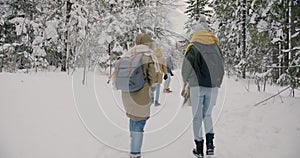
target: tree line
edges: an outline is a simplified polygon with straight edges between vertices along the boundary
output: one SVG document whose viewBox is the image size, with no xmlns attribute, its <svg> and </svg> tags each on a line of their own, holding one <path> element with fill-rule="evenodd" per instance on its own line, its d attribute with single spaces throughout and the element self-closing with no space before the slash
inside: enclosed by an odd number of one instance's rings
<svg viewBox="0 0 300 158">
<path fill-rule="evenodd" d="M 25 71 L 29 69 L 45 70 L 52 66 L 63 71 L 73 71 L 79 67 L 92 68 L 98 65 L 104 69 L 110 66 L 120 52 L 129 48 L 134 44 L 134 36 L 139 32 L 148 32 L 159 43 L 164 43 L 160 46 L 169 51 L 172 41 L 177 36 L 168 31 L 171 23 L 167 17 L 169 9 L 176 9 L 179 0 L 86 0 L 0 0 L 0 11 L 1 15 L 0 26 L 0 72 L 15 72 L 19 70 Z M 300 69 L 300 4 L 299 0 L 186 0 L 186 9 L 185 14 L 189 17 L 184 26 L 189 36 L 192 26 L 196 24 L 201 14 L 207 15 L 212 31 L 219 37 L 226 66 L 226 70 L 229 75 L 233 74 L 242 78 L 251 78 L 256 81 L 259 90 L 263 90 L 267 82 L 289 85 L 293 88 L 299 87 Z"/>
<path fill-rule="evenodd" d="M 214 0 L 210 1 L 206 0 L 187 0 L 188 8 L 186 12 L 189 16 L 189 21 L 185 24 L 188 29 L 198 19 L 200 14 L 207 15 L 211 23 L 212 29 L 219 37 L 228 74 L 234 74 L 243 78 L 254 78 L 258 86 L 258 90 L 264 90 L 266 82 L 277 83 L 281 85 L 288 85 L 294 89 L 299 87 L 300 79 L 300 1 L 298 0 Z"/>
<path fill-rule="evenodd" d="M 177 0 L 166 0 L 162 1 L 154 0 L 103 0 L 99 1 L 93 0 L 43 0 L 39 1 L 33 0 L 0 0 L 1 7 L 0 11 L 1 15 L 0 29 L 1 33 L 0 40 L 0 71 L 12 72 L 34 68 L 37 70 L 50 68 L 48 66 L 53 66 L 62 71 L 73 71 L 77 68 L 85 65 L 89 68 L 99 65 L 103 68 L 108 67 L 109 61 L 114 60 L 120 51 L 128 49 L 134 44 L 134 36 L 139 32 L 146 32 L 152 35 L 153 39 L 171 41 L 168 37 L 170 33 L 166 29 L 171 24 L 167 17 L 168 9 L 176 7 Z"/>
</svg>

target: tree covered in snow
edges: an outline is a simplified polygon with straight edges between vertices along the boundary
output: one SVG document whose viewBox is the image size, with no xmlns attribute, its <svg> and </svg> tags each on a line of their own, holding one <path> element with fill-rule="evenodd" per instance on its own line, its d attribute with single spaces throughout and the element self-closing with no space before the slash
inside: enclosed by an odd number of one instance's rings
<svg viewBox="0 0 300 158">
<path fill-rule="evenodd" d="M 231 72 L 239 62 L 240 58 L 236 52 L 237 52 L 237 47 L 238 39 L 236 36 L 237 29 L 238 29 L 236 25 L 236 20 L 234 20 L 234 14 L 235 6 L 233 5 L 233 1 L 223 0 L 216 0 L 211 2 L 209 6 L 213 8 L 214 13 L 212 18 L 212 22 L 214 23 L 215 32 L 214 32 L 217 36 L 219 38 L 220 44 L 225 61 L 225 68 L 228 74 L 232 73 Z"/>
<path fill-rule="evenodd" d="M 220 40 L 225 59 L 229 59 L 225 61 L 227 64 L 227 71 L 233 70 L 238 73 L 241 77 L 245 78 L 246 72 L 247 67 L 251 67 L 248 58 L 252 58 L 247 54 L 248 50 L 249 30 L 249 18 L 248 13 L 249 7 L 248 5 L 250 0 L 215 0 L 211 2 L 210 7 L 214 8 L 214 13 L 215 13 L 213 18 L 214 26 L 216 26 L 216 33 Z"/>
<path fill-rule="evenodd" d="M 232 72 L 236 72 L 243 77 L 262 77 L 267 78 L 272 82 L 277 82 L 281 84 L 287 84 L 298 88 L 300 75 L 299 70 L 299 20 L 300 16 L 299 11 L 299 1 L 295 0 L 221 0 L 213 0 L 210 6 L 214 9 L 215 14 L 213 18 L 214 20 L 214 26 L 217 26 L 217 34 L 221 42 L 221 47 L 224 53 L 227 71 Z"/>
<path fill-rule="evenodd" d="M 11 72 L 15 72 L 19 68 L 24 68 L 27 64 L 33 60 L 28 54 L 27 52 L 33 52 L 33 42 L 35 38 L 34 32 L 36 25 L 35 21 L 37 16 L 39 15 L 39 11 L 36 9 L 37 3 L 33 1 L 17 0 L 12 0 L 10 1 L 1 1 L 1 5 L 3 6 L 1 10 L 1 37 L 2 63 L 5 64 L 5 70 Z"/>
<path fill-rule="evenodd" d="M 199 23 L 199 20 L 201 15 L 205 15 L 208 19 L 209 17 L 210 19 L 212 12 L 208 7 L 209 3 L 209 0 L 188 0 L 186 1 L 187 7 L 185 13 L 188 17 L 188 19 L 185 23 L 185 28 L 188 35 L 190 35 L 191 34 L 193 30 L 192 29 L 195 24 Z"/>
<path fill-rule="evenodd" d="M 170 22 L 167 17 L 168 11 L 176 1 L 172 0 L 162 1 L 153 0 L 147 1 L 140 1 L 118 0 L 113 1 L 107 0 L 103 0 L 100 4 L 101 19 L 99 23 L 92 28 L 91 31 L 90 42 L 94 42 L 97 41 L 89 52 L 91 58 L 87 60 L 91 61 L 92 65 L 98 64 L 102 67 L 107 67 L 111 65 L 117 57 L 119 55 L 133 46 L 135 42 L 135 37 L 138 33 L 142 32 L 150 34 L 155 40 L 157 44 L 161 41 L 166 41 L 163 43 L 167 43 L 171 40 L 168 34 L 168 29 Z M 162 46 L 156 45 L 160 48 Z"/>
<path fill-rule="evenodd" d="M 63 71 L 74 69 L 79 66 L 83 66 L 85 61 L 88 66 L 91 67 L 100 62 L 99 59 L 110 59 L 104 56 L 110 56 L 109 50 L 120 53 L 133 45 L 136 34 L 140 32 L 145 32 L 151 34 L 155 40 L 170 40 L 168 36 L 170 32 L 166 31 L 170 24 L 167 16 L 169 9 L 173 9 L 178 0 L 151 0 L 147 1 L 141 0 L 137 0 L 133 1 L 129 0 L 103 0 L 99 1 L 89 0 L 43 0 L 39 1 L 31 0 L 0 0 L 1 10 L 0 8 L 1 16 L 0 27 L 1 35 L 0 39 L 1 45 L 0 64 L 1 70 L 13 72 L 18 68 L 24 68 L 24 64 L 28 68 L 37 68 L 48 65 L 39 65 L 41 60 L 48 62 L 44 62 L 59 68 Z"/>
</svg>

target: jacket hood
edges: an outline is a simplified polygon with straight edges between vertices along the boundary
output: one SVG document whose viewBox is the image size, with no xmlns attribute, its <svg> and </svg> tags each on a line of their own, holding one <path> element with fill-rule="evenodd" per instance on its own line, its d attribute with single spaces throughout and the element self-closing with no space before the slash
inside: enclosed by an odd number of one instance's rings
<svg viewBox="0 0 300 158">
<path fill-rule="evenodd" d="M 192 38 L 190 42 L 197 42 L 203 44 L 219 44 L 219 40 L 217 38 L 214 34 L 207 30 L 198 30 L 200 31 L 196 31 L 192 36 Z"/>
<path fill-rule="evenodd" d="M 162 53 L 160 48 L 156 48 L 155 53 L 155 54 L 158 58 L 162 57 Z"/>
<path fill-rule="evenodd" d="M 214 34 L 207 30 L 198 30 L 200 31 L 196 31 L 192 36 L 192 38 L 189 45 L 187 47 L 185 51 L 184 56 L 186 55 L 186 54 L 190 49 L 193 45 L 193 42 L 197 42 L 201 44 L 215 44 L 219 45 L 219 41 L 217 37 Z"/>
<path fill-rule="evenodd" d="M 149 35 L 144 33 L 140 33 L 142 34 L 138 34 L 136 37 L 136 41 L 135 41 L 137 45 L 144 44 L 148 44 L 152 42 L 153 42 L 153 41 Z"/>
</svg>

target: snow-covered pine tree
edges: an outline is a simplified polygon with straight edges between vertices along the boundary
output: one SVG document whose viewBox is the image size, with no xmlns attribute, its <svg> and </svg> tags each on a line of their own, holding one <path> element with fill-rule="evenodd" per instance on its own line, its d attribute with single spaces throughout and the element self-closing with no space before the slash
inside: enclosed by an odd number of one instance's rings
<svg viewBox="0 0 300 158">
<path fill-rule="evenodd" d="M 41 13 L 38 17 L 36 21 L 37 25 L 38 24 L 35 30 L 36 43 L 40 45 L 45 50 L 46 54 L 45 59 L 48 61 L 49 65 L 53 65 L 58 69 L 61 63 L 61 54 L 63 46 L 63 31 L 64 26 L 63 19 L 63 11 L 64 4 L 62 0 L 49 1 L 45 0 L 43 1 L 38 1 L 37 8 Z"/>
<path fill-rule="evenodd" d="M 205 18 L 210 18 L 212 13 L 212 11 L 208 8 L 209 2 L 209 0 L 187 0 L 186 3 L 187 3 L 187 7 L 185 12 L 183 13 L 187 14 L 188 18 L 188 19 L 185 23 L 185 29 L 188 36 L 192 33 L 192 30 L 191 30 L 195 24 L 199 22 L 199 19 L 201 15 L 205 15 L 207 17 Z"/>
<path fill-rule="evenodd" d="M 265 16 L 269 14 L 269 9 L 265 8 L 268 8 L 270 4 L 268 1 L 252 1 L 248 6 L 248 14 L 249 18 L 248 29 L 249 31 L 247 45 L 248 43 L 248 59 L 247 57 L 249 67 L 247 71 L 248 71 L 250 76 L 255 79 L 257 86 L 260 87 L 263 85 L 263 90 L 265 90 L 267 81 L 272 79 L 272 74 L 273 70 L 269 67 L 273 64 L 273 52 L 274 52 L 270 36 L 269 37 L 270 26 L 268 22 L 266 22 L 267 18 L 265 20 Z"/>
<path fill-rule="evenodd" d="M 26 58 L 27 58 L 26 54 L 29 54 L 26 52 L 32 53 L 32 43 L 34 39 L 34 27 L 35 23 L 33 22 L 39 14 L 39 12 L 36 8 L 37 3 L 31 0 L 27 1 L 22 0 L 18 1 L 14 0 L 9 1 L 5 0 L 3 2 L 3 6 L 7 6 L 7 12 L 3 16 L 3 22 L 9 25 L 14 26 L 10 29 L 16 29 L 9 32 L 6 37 L 8 37 L 12 40 L 7 43 L 2 44 L 8 46 L 9 44 L 9 51 L 5 51 L 6 57 L 8 57 L 6 62 L 7 66 L 9 72 L 16 72 L 18 68 L 24 68 Z"/>
<path fill-rule="evenodd" d="M 11 14 L 11 11 L 9 10 L 9 6 L 7 3 L 7 1 L 1 1 L 0 4 L 1 5 L 0 12 L 1 16 L 0 27 L 0 72 L 5 71 L 5 70 L 7 66 L 7 62 L 9 61 L 8 54 L 9 53 L 7 53 L 10 46 L 16 41 L 16 37 L 15 24 L 9 22 L 8 18 Z"/>
<path fill-rule="evenodd" d="M 120 45 L 126 50 L 134 45 L 134 39 L 136 34 L 140 32 L 145 32 L 151 34 L 154 39 L 157 39 L 164 35 L 164 29 L 166 29 L 169 23 L 168 19 L 166 18 L 167 12 L 167 5 L 158 1 L 150 0 L 152 1 L 134 1 L 134 2 L 126 0 L 119 0 L 118 3 L 111 1 L 103 2 L 102 7 L 102 13 L 106 15 L 102 18 L 102 23 L 97 27 L 99 31 L 96 36 L 99 37 L 99 41 L 105 45 L 105 49 L 107 49 L 110 42 L 115 41 L 111 44 L 114 46 Z M 104 40 L 103 37 L 108 37 Z"/>
<path fill-rule="evenodd" d="M 299 38 L 300 40 L 299 32 L 300 24 L 299 26 L 300 21 L 299 8 L 300 10 L 299 1 L 295 0 L 288 0 L 284 2 L 281 4 L 287 8 L 284 13 L 285 16 L 284 21 L 285 25 L 283 32 L 285 36 L 285 40 L 283 43 L 283 48 L 282 52 L 284 57 L 283 70 L 284 70 L 280 77 L 279 76 L 278 82 L 285 85 L 288 84 L 292 89 L 292 94 L 294 97 L 294 89 L 299 87 L 300 83 L 300 68 L 299 55 L 300 45 Z"/>
<path fill-rule="evenodd" d="M 57 67 L 61 66 L 61 70 L 68 70 L 75 67 L 73 60 L 76 60 L 77 66 L 82 66 L 83 52 L 83 45 L 88 44 L 87 56 L 89 65 L 93 67 L 99 58 L 106 59 L 102 55 L 107 54 L 108 45 L 111 44 L 113 50 L 120 50 L 120 45 L 123 49 L 127 49 L 134 44 L 134 37 L 139 31 L 149 33 L 158 41 L 169 41 L 164 45 L 169 46 L 171 32 L 167 29 L 171 27 L 167 16 L 168 10 L 179 0 L 163 0 L 165 1 L 151 0 L 147 1 L 141 0 L 134 1 L 128 0 L 116 0 L 112 1 L 108 0 L 98 1 L 89 0 L 85 1 L 81 0 L 47 0 L 37 1 L 33 0 L 25 1 L 16 1 L 0 0 L 2 14 L 1 19 L 1 46 L 1 67 L 15 67 L 9 65 L 8 61 L 14 61 L 15 48 L 19 48 L 23 51 L 24 46 L 19 46 L 21 40 L 26 39 L 26 53 L 29 58 L 33 58 L 29 65 L 35 65 L 33 54 L 41 54 L 36 52 L 42 52 L 47 55 L 43 58 L 47 60 L 49 64 Z M 8 17 L 19 16 L 25 16 L 22 21 L 14 20 L 14 24 Z M 8 8 L 14 4 L 16 9 Z M 30 13 L 31 10 L 36 10 L 36 13 Z M 20 27 L 23 23 L 29 26 Z M 20 28 L 24 28 L 22 33 L 20 33 Z M 18 36 L 22 34 L 22 39 Z"/>
<path fill-rule="evenodd" d="M 291 80 L 298 82 L 299 77 L 299 66 L 297 66 L 299 48 L 299 20 L 299 2 L 294 0 L 289 1 L 275 0 L 270 1 L 264 0 L 247 0 L 246 4 L 244 0 L 236 1 L 232 0 L 228 1 L 217 0 L 212 2 L 211 7 L 215 10 L 214 23 L 217 27 L 217 34 L 220 39 L 222 48 L 225 58 L 227 70 L 235 70 L 242 74 L 243 74 L 243 65 L 248 75 L 260 73 L 268 76 L 271 74 L 274 83 L 279 78 L 279 80 L 291 85 Z M 244 14 L 243 3 L 245 3 L 247 8 L 246 17 L 246 23 L 244 23 L 245 19 Z M 246 35 L 244 32 L 246 27 Z"/>
<path fill-rule="evenodd" d="M 247 62 L 245 58 L 244 49 L 245 42 L 243 42 L 243 31 L 245 31 L 244 26 L 245 21 L 245 17 L 240 15 L 243 15 L 243 0 L 235 1 L 237 0 L 213 0 L 210 5 L 214 10 L 215 14 L 213 18 L 214 24 L 218 26 L 216 33 L 220 40 L 220 46 L 223 52 L 224 57 L 226 65 L 226 68 L 229 74 L 231 70 L 238 73 L 238 76 L 242 76 L 243 72 L 245 69 Z M 247 19 L 247 14 L 246 17 Z"/>
</svg>

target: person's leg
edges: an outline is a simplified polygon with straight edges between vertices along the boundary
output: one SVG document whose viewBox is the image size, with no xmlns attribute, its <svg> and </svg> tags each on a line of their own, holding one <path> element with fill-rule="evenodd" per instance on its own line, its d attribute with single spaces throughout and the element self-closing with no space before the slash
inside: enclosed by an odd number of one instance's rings
<svg viewBox="0 0 300 158">
<path fill-rule="evenodd" d="M 213 140 L 214 138 L 214 133 L 212 117 L 212 111 L 216 103 L 218 92 L 218 88 L 209 88 L 207 89 L 207 93 L 205 96 L 203 107 L 203 119 L 206 136 L 206 154 L 209 155 L 214 155 L 214 148 L 215 148 Z"/>
<path fill-rule="evenodd" d="M 156 90 L 155 97 L 154 106 L 160 106 L 161 104 L 159 102 L 160 88 L 160 84 L 157 84 L 156 86 Z"/>
<path fill-rule="evenodd" d="M 137 156 L 141 154 L 141 151 L 143 140 L 144 127 L 146 123 L 146 120 L 139 121 L 135 121 L 131 119 L 130 120 L 129 125 L 131 141 L 130 152 L 131 155 L 135 155 Z"/>
<path fill-rule="evenodd" d="M 191 87 L 190 90 L 190 98 L 192 107 L 193 119 L 193 127 L 194 137 L 194 141 L 196 145 L 196 149 L 193 150 L 193 154 L 198 157 L 202 157 L 203 155 L 203 142 L 204 142 L 202 134 L 202 123 L 203 119 L 202 115 L 203 111 L 202 111 L 204 99 L 204 97 L 202 92 L 203 90 L 199 88 L 201 87 Z"/>
<path fill-rule="evenodd" d="M 191 87 L 190 90 L 190 98 L 192 107 L 193 119 L 193 125 L 194 139 L 198 141 L 199 141 L 203 140 L 202 131 L 202 123 L 203 119 L 202 115 L 203 111 L 203 105 L 204 97 L 200 92 L 200 88 L 198 87 Z"/>
<path fill-rule="evenodd" d="M 169 93 L 173 91 L 170 90 L 170 86 L 171 78 L 169 74 L 168 73 L 168 77 L 164 82 L 164 89 L 163 92 L 165 93 Z"/>
<path fill-rule="evenodd" d="M 214 133 L 213 126 L 212 115 L 212 111 L 216 103 L 218 92 L 218 88 L 206 88 L 207 90 L 207 94 L 206 92 L 204 99 L 205 97 L 203 104 L 203 115 L 202 113 L 204 125 L 205 131 L 205 133 Z"/>
<path fill-rule="evenodd" d="M 150 92 L 151 104 L 154 102 L 154 95 L 156 88 L 156 86 L 151 86 L 150 88 Z"/>
<path fill-rule="evenodd" d="M 170 84 L 172 80 L 172 78 L 170 74 L 168 74 L 168 80 L 167 78 L 168 82 L 168 88 L 170 91 Z"/>
<path fill-rule="evenodd" d="M 168 74 L 167 73 L 168 77 L 164 82 L 164 89 L 168 89 L 170 84 L 170 75 Z"/>
<path fill-rule="evenodd" d="M 155 101 L 159 102 L 157 101 L 159 101 L 160 91 L 160 86 L 162 85 L 158 84 L 157 83 L 156 88 Z"/>
</svg>

